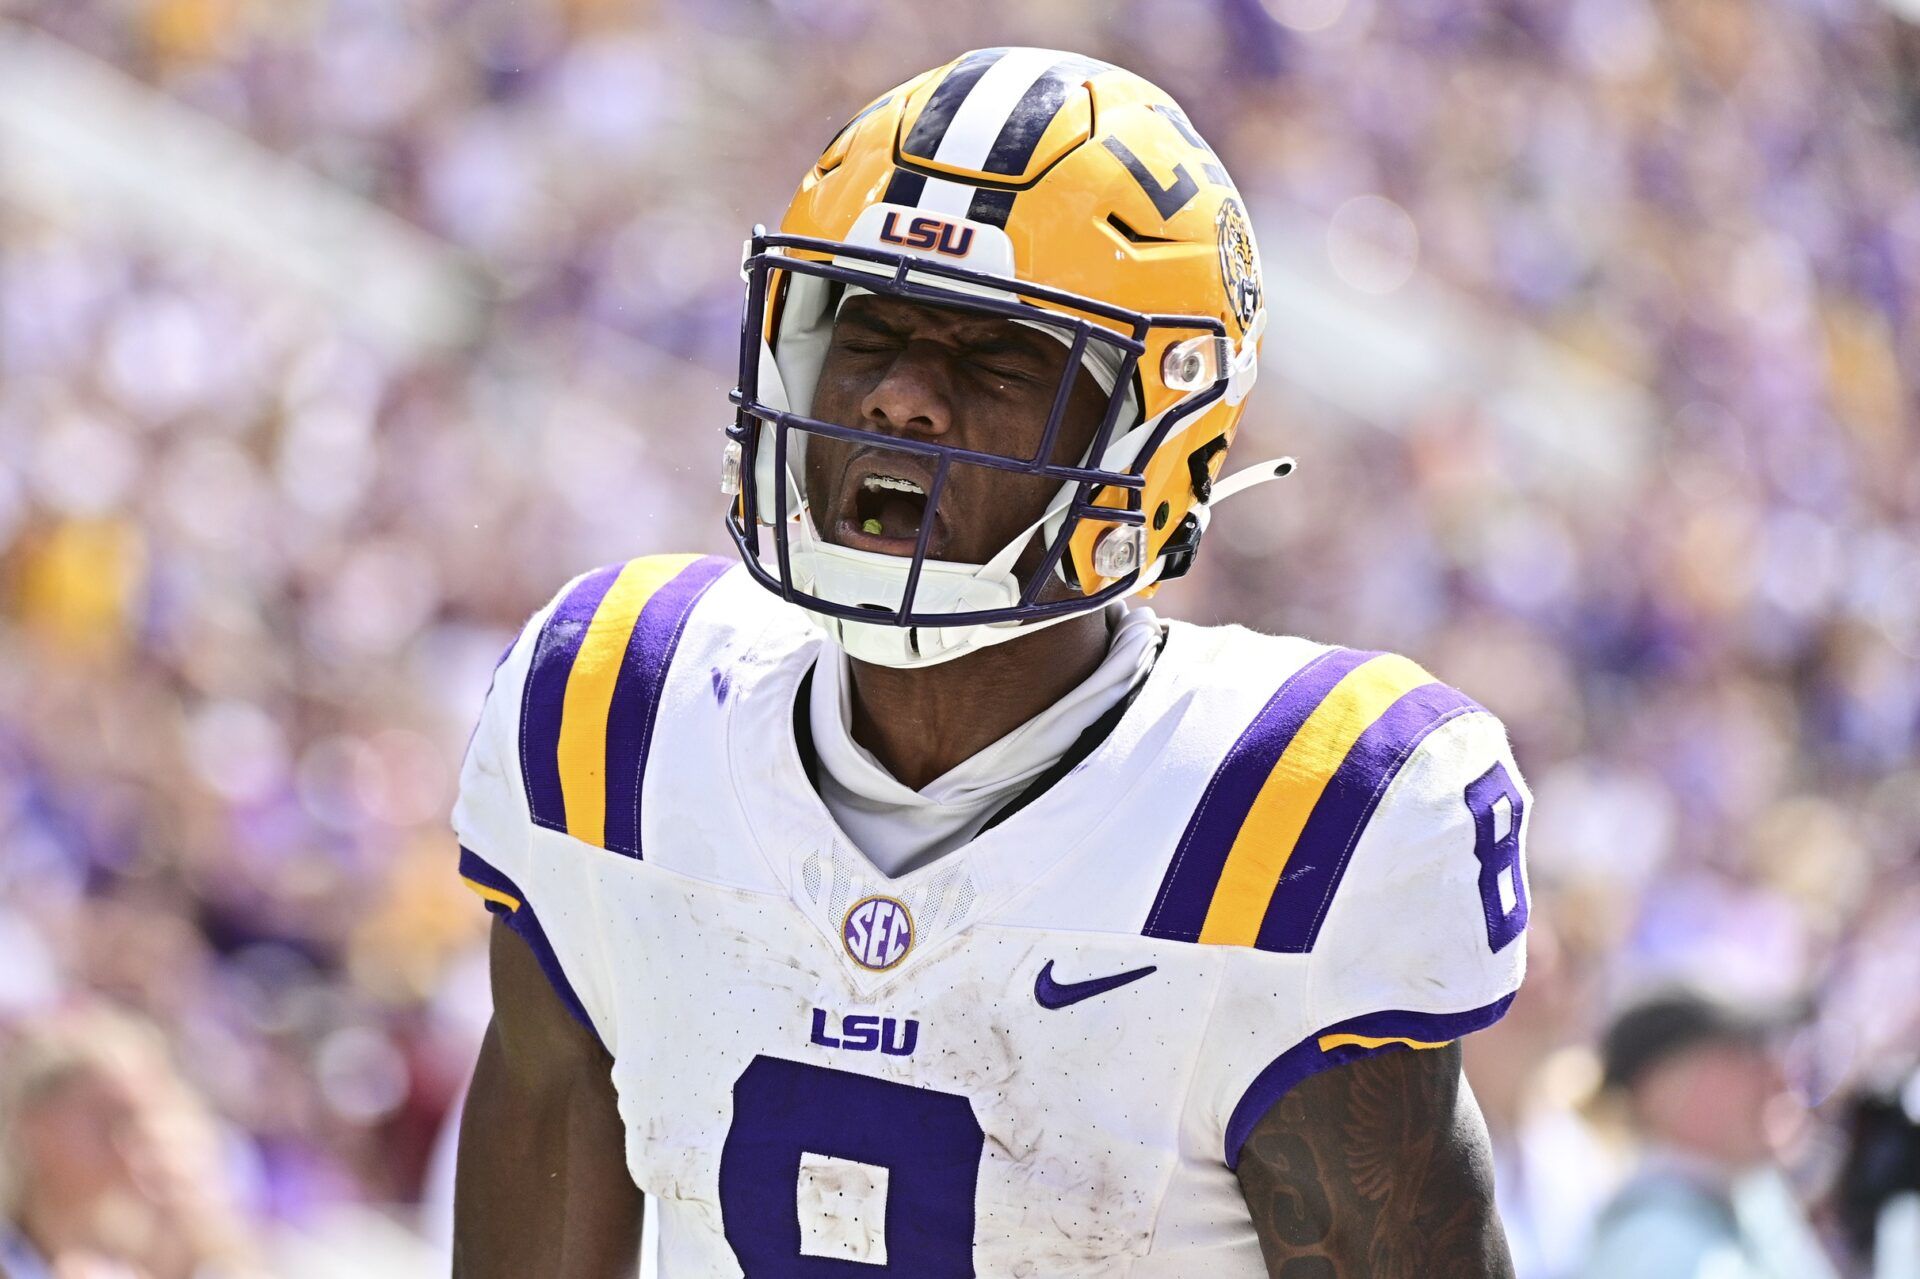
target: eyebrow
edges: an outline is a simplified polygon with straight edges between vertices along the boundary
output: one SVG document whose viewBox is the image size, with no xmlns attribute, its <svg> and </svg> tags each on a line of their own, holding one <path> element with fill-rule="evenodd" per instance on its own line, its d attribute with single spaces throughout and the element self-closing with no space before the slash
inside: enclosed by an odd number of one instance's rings
<svg viewBox="0 0 1920 1279">
<path fill-rule="evenodd" d="M 843 308 L 834 317 L 834 327 L 847 326 L 857 327 L 873 333 L 896 337 L 901 331 L 899 324 L 888 321 L 877 308 L 857 305 Z"/>
<path fill-rule="evenodd" d="M 961 339 L 970 349 L 986 351 L 1021 351 L 1038 353 L 1051 349 L 1052 341 L 1039 331 L 1006 318 L 992 327 L 980 329 L 978 336 Z"/>
</svg>

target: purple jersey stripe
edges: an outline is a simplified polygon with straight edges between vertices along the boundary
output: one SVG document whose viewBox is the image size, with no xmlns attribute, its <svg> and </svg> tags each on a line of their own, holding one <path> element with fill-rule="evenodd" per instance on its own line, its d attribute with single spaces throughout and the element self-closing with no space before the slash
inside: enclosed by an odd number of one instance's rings
<svg viewBox="0 0 1920 1279">
<path fill-rule="evenodd" d="M 1506 1013 L 1515 996 L 1511 993 L 1493 1003 L 1460 1013 L 1442 1014 L 1392 1010 L 1359 1016 L 1323 1029 L 1285 1051 L 1257 1075 L 1232 1111 L 1225 1130 L 1224 1157 L 1229 1169 L 1235 1169 L 1245 1141 L 1271 1107 L 1302 1081 L 1335 1065 L 1383 1053 L 1409 1050 L 1403 1045 L 1393 1044 L 1370 1047 L 1348 1043 L 1323 1052 L 1318 1045 L 1323 1036 L 1348 1034 L 1375 1038 L 1402 1037 L 1429 1043 L 1446 1043 L 1490 1026 Z"/>
<path fill-rule="evenodd" d="M 470 849 L 461 846 L 458 871 L 461 877 L 510 896 L 524 903 L 524 896 L 512 880 Z M 507 909 L 503 904 L 489 901 L 489 905 Z"/>
<path fill-rule="evenodd" d="M 1408 691 L 1362 733 L 1334 773 L 1305 824 L 1287 864 L 1287 873 L 1269 901 L 1256 944 L 1262 950 L 1298 953 L 1310 950 L 1357 842 L 1392 779 L 1426 736 L 1450 719 L 1484 709 L 1454 688 L 1435 682 Z"/>
<path fill-rule="evenodd" d="M 1233 842 L 1264 782 L 1302 724 L 1347 673 L 1378 654 L 1374 652 L 1334 648 L 1311 660 L 1286 680 L 1226 754 L 1183 833 L 1142 934 L 1176 940 L 1197 940 Z"/>
<path fill-rule="evenodd" d="M 1340 1035 L 1351 1035 L 1372 1038 L 1406 1038 L 1428 1043 L 1448 1042 L 1485 1028 L 1503 1016 L 1515 997 L 1516 991 L 1491 1004 L 1461 1013 L 1442 1014 L 1397 1010 L 1387 1010 L 1354 1017 L 1324 1029 L 1315 1038 Z"/>
<path fill-rule="evenodd" d="M 488 900 L 485 907 L 497 916 L 529 946 L 548 981 L 570 1014 L 599 1041 L 599 1033 L 567 977 L 526 895 L 514 881 L 464 845 L 460 850 L 459 873 L 463 877 L 509 895 L 522 903 L 518 909 L 509 909 L 504 903 Z"/>
<path fill-rule="evenodd" d="M 521 711 L 520 756 L 530 815 L 536 825 L 565 832 L 566 828 L 565 806 L 558 760 L 558 748 L 567 682 L 588 626 L 600 602 L 622 569 L 620 564 L 595 570 L 581 579 L 556 606 L 538 636 L 525 687 Z"/>
<path fill-rule="evenodd" d="M 693 607 L 719 576 L 738 561 L 709 555 L 694 562 L 654 592 L 642 608 L 624 656 L 610 705 L 606 741 L 606 796 L 604 848 L 639 858 L 641 784 L 662 690 L 677 642 Z"/>
</svg>

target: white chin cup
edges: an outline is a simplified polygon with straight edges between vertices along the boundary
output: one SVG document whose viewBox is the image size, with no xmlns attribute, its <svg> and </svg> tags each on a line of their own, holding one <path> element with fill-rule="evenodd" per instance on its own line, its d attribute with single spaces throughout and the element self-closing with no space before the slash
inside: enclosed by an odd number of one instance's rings
<svg viewBox="0 0 1920 1279">
<path fill-rule="evenodd" d="M 900 627 L 890 623 L 849 620 L 807 610 L 808 616 L 854 660 L 899 669 L 920 668 L 940 664 L 1106 607 L 1092 605 L 1041 620 L 980 625 Z M 892 600 L 888 607 L 896 610 L 906 577 L 906 562 L 900 558 L 823 543 L 791 554 L 796 587 L 828 599 Z M 1017 605 L 1020 585 L 1010 573 L 991 574 L 977 566 L 926 560 L 916 592 L 916 611 L 963 612 Z M 1143 589 L 1157 579 L 1160 563 L 1153 564 L 1134 589 Z"/>
<path fill-rule="evenodd" d="M 820 541 L 789 553 L 795 588 L 821 598 L 894 613 L 904 597 L 909 560 Z M 994 640 L 983 637 L 1002 629 L 982 626 L 902 627 L 888 621 L 866 622 L 847 620 L 809 610 L 809 615 L 856 660 L 893 667 L 924 666 L 951 659 Z M 915 589 L 915 613 L 960 613 L 1013 607 L 1019 603 L 1020 585 L 1011 572 L 993 573 L 981 566 L 927 559 Z M 1005 627 L 1005 639 L 1019 632 L 1017 627 Z"/>
<path fill-rule="evenodd" d="M 787 477 L 797 514 L 789 523 L 792 584 L 798 591 L 837 603 L 896 613 L 904 599 L 912 561 L 906 557 L 855 549 L 829 542 L 817 535 L 794 476 Z M 862 622 L 808 610 L 809 616 L 854 658 L 879 665 L 902 668 L 933 665 L 1017 636 L 1047 623 L 902 627 L 890 621 Z M 1021 585 L 1012 568 L 1034 531 L 1054 513 L 1051 507 L 983 565 L 925 558 L 915 590 L 912 611 L 917 614 L 954 614 L 1016 607 L 1021 599 Z"/>
</svg>

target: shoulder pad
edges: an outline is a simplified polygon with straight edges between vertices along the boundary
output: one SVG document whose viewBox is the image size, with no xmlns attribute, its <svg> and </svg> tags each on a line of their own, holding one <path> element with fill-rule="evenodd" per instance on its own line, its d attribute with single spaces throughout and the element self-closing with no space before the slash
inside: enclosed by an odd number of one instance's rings
<svg viewBox="0 0 1920 1279">
<path fill-rule="evenodd" d="M 520 710 L 519 752 L 529 814 L 535 824 L 628 856 L 639 856 L 637 794 L 666 673 L 687 618 L 704 593 L 735 561 L 715 556 L 657 554 L 598 569 L 576 580 L 555 602 L 534 639 Z"/>
<path fill-rule="evenodd" d="M 1309 951 L 1355 846 L 1400 767 L 1432 730 L 1456 717 L 1484 709 L 1400 655 L 1331 648 L 1305 663 L 1281 685 L 1227 752 L 1188 822 L 1143 931 L 1149 936 L 1295 953 Z"/>
</svg>

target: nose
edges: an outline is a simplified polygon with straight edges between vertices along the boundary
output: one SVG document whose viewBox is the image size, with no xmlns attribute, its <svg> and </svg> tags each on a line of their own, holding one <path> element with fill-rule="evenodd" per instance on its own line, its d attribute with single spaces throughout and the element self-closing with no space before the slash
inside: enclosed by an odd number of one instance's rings
<svg viewBox="0 0 1920 1279">
<path fill-rule="evenodd" d="M 861 402 L 861 419 L 869 428 L 899 436 L 940 436 L 946 434 L 952 425 L 951 380 L 944 355 L 935 344 L 915 342 L 910 342 Z"/>
</svg>

